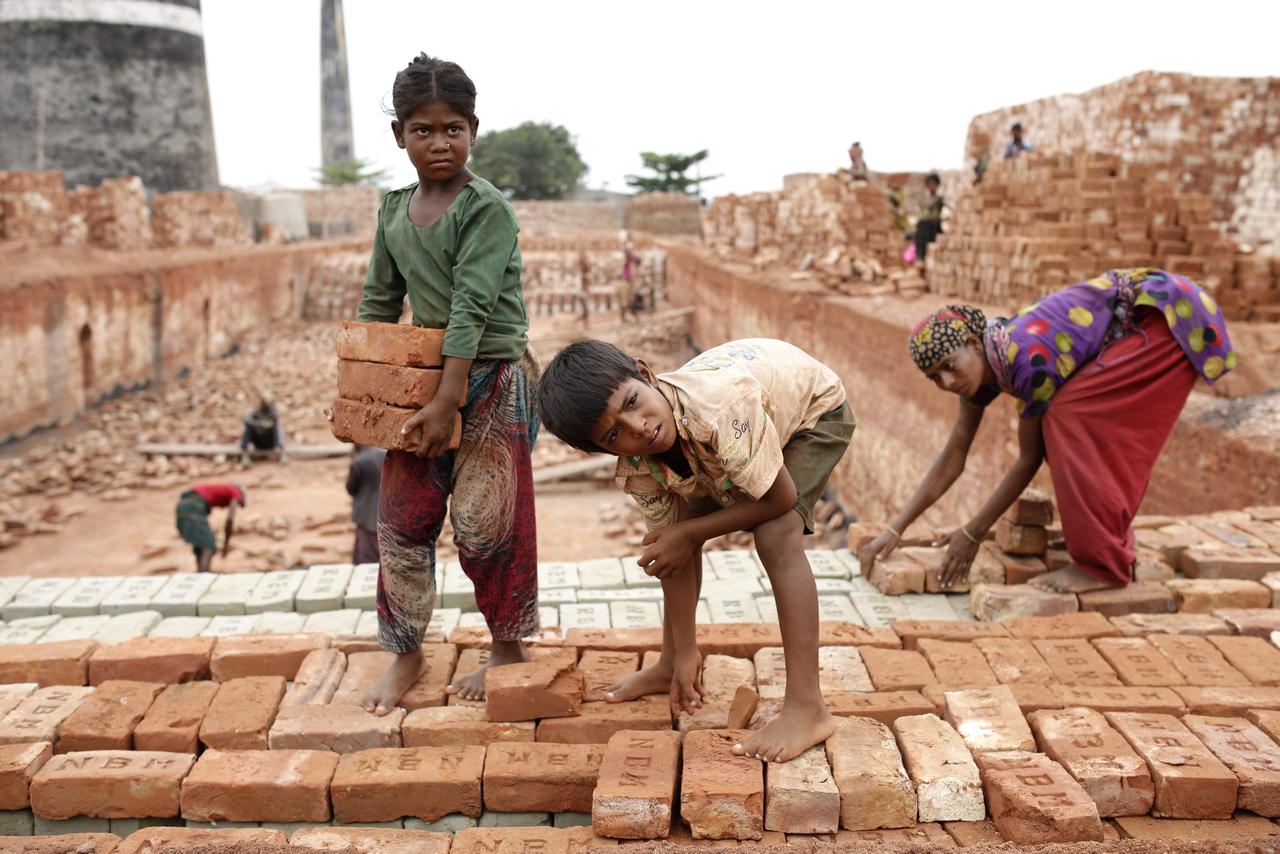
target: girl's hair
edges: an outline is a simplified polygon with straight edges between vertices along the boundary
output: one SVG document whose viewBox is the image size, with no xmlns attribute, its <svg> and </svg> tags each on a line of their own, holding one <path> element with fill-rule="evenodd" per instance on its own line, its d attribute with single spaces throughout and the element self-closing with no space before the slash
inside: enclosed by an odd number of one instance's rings
<svg viewBox="0 0 1280 854">
<path fill-rule="evenodd" d="M 475 121 L 475 108 L 476 90 L 472 81 L 459 65 L 420 53 L 402 70 L 396 75 L 392 91 L 392 103 L 394 114 L 399 121 L 404 122 L 418 107 L 437 101 L 442 101 L 471 121 Z"/>
</svg>

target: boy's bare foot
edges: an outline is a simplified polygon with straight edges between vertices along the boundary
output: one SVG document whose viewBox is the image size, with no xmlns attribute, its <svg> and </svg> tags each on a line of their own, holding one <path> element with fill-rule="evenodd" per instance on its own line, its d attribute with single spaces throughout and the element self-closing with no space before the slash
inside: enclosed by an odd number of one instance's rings
<svg viewBox="0 0 1280 854">
<path fill-rule="evenodd" d="M 1101 580 L 1085 572 L 1073 563 L 1061 569 L 1037 576 L 1027 582 L 1032 586 L 1048 592 L 1077 594 L 1123 586 Z"/>
<path fill-rule="evenodd" d="M 782 712 L 762 729 L 745 734 L 739 743 L 734 746 L 734 753 L 773 762 L 783 762 L 794 758 L 809 748 L 822 743 L 834 733 L 837 723 L 822 703 L 814 707 L 803 705 L 784 705 Z"/>
<path fill-rule="evenodd" d="M 670 691 L 673 668 L 672 662 L 660 658 L 655 665 L 619 678 L 611 685 L 605 696 L 606 701 L 615 703 L 632 700 L 649 695 L 666 693 Z"/>
<path fill-rule="evenodd" d="M 423 659 L 423 653 L 419 650 L 398 654 L 381 678 L 366 694 L 362 700 L 361 705 L 365 710 L 380 716 L 388 714 L 398 703 L 403 695 L 416 681 L 421 674 Z"/>
<path fill-rule="evenodd" d="M 484 680 L 486 670 L 490 667 L 531 661 L 531 656 L 521 641 L 494 641 L 487 662 L 467 675 L 454 679 L 446 689 L 446 693 L 455 694 L 466 700 L 483 700 L 485 696 Z"/>
</svg>

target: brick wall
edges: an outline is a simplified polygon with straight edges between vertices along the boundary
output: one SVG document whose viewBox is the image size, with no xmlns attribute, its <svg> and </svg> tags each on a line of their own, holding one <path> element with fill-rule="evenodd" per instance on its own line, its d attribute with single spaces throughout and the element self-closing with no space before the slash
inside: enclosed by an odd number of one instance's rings
<svg viewBox="0 0 1280 854">
<path fill-rule="evenodd" d="M 325 237 L 349 234 L 372 234 L 376 228 L 381 194 L 378 188 L 357 185 L 302 190 L 308 226 L 313 237 Z"/>
<path fill-rule="evenodd" d="M 140 249 L 150 246 L 153 239 L 150 210 L 147 203 L 146 191 L 140 178 L 132 177 L 105 179 L 98 187 L 78 186 L 68 194 L 70 214 L 68 224 L 77 230 L 79 239 L 69 241 L 64 234 L 63 244 L 87 244 L 109 249 L 123 250 Z"/>
<path fill-rule="evenodd" d="M 616 232 L 624 227 L 623 212 L 624 202 L 536 201 L 516 201 L 513 205 L 523 235 L 555 235 L 575 232 L 608 231 Z"/>
<path fill-rule="evenodd" d="M 154 242 L 157 247 L 208 246 L 224 246 L 253 243 L 252 237 L 245 222 L 240 216 L 232 192 L 208 192 L 180 191 L 155 195 L 152 201 L 152 227 L 154 234 Z"/>
<path fill-rule="evenodd" d="M 628 230 L 663 236 L 681 236 L 698 238 L 702 237 L 701 205 L 698 199 L 679 193 L 648 193 L 635 196 L 626 203 L 625 226 Z"/>
<path fill-rule="evenodd" d="M 37 245 L 56 245 L 60 239 L 63 225 L 68 215 L 68 204 L 61 174 L 55 171 L 30 172 L 0 171 L 0 238 L 27 242 Z"/>
</svg>

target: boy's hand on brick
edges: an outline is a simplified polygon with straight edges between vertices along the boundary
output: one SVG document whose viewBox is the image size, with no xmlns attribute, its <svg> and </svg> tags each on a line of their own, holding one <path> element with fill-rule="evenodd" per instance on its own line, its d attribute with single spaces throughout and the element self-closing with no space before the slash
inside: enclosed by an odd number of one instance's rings
<svg viewBox="0 0 1280 854">
<path fill-rule="evenodd" d="M 456 412 L 449 402 L 436 398 L 408 419 L 400 430 L 405 439 L 405 448 L 421 457 L 430 458 L 439 457 L 447 451 L 452 437 Z"/>
<path fill-rule="evenodd" d="M 877 560 L 889 557 L 899 544 L 899 539 L 893 532 L 885 531 L 858 550 L 857 556 L 861 566 L 861 572 L 864 577 L 869 574 Z"/>
<path fill-rule="evenodd" d="M 680 572 L 688 566 L 701 548 L 701 543 L 687 535 L 679 524 L 649 532 L 642 541 L 645 548 L 638 562 L 647 575 L 661 579 L 668 578 Z"/>
<path fill-rule="evenodd" d="M 677 718 L 682 713 L 694 714 L 701 707 L 704 690 L 701 680 L 702 662 L 700 654 L 696 650 L 688 654 L 677 653 L 674 664 L 670 696 L 673 718 Z"/>
<path fill-rule="evenodd" d="M 934 544 L 938 546 L 945 544 L 949 547 L 940 574 L 940 583 L 943 588 L 948 588 L 967 578 L 969 570 L 976 556 L 979 546 L 966 537 L 962 530 L 958 529 L 945 539 Z"/>
</svg>

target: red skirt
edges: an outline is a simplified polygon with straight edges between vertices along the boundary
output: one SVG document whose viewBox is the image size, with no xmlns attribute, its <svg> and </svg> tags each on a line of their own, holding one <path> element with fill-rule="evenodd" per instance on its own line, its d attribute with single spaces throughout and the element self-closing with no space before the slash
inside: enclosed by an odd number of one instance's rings
<svg viewBox="0 0 1280 854">
<path fill-rule="evenodd" d="M 1131 523 L 1144 497 L 1158 457 L 1179 416 L 1198 375 L 1159 313 L 1140 309 L 1134 332 L 1109 346 L 1098 357 L 1081 367 L 1057 392 L 1042 419 L 1043 437 L 1067 549 L 1074 563 L 1093 577 L 1122 585 L 1130 582 L 1135 556 Z"/>
</svg>

